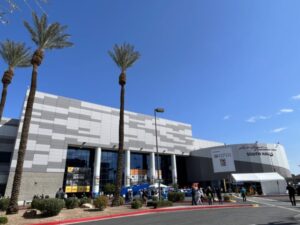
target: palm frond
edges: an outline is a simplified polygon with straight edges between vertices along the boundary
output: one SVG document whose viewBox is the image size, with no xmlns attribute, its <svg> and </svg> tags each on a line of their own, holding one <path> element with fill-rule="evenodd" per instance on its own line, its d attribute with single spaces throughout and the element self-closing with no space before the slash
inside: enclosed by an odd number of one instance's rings
<svg viewBox="0 0 300 225">
<path fill-rule="evenodd" d="M 40 19 L 36 14 L 37 13 L 33 13 L 33 26 L 30 26 L 29 22 L 24 21 L 24 26 L 26 27 L 30 34 L 33 41 L 37 46 L 40 49 L 49 49 L 60 48 L 69 47 L 73 45 L 73 43 L 69 42 L 70 35 L 65 33 L 67 26 L 63 26 L 59 23 L 58 22 L 50 24 L 48 24 L 47 18 L 47 14 L 43 14 Z"/>
<path fill-rule="evenodd" d="M 134 46 L 127 43 L 123 43 L 123 44 L 119 46 L 120 45 L 115 44 L 113 48 L 113 51 L 109 51 L 108 53 L 111 57 L 113 60 L 122 71 L 126 71 L 126 69 L 132 66 L 136 60 L 140 58 L 140 54 L 138 51 L 134 51 Z"/>
<path fill-rule="evenodd" d="M 7 40 L 5 41 L 0 43 L 0 54 L 3 59 L 9 66 L 14 67 L 27 67 L 31 65 L 31 61 L 32 53 L 30 52 L 30 48 L 26 47 L 24 43 L 18 43 L 13 41 Z"/>
</svg>

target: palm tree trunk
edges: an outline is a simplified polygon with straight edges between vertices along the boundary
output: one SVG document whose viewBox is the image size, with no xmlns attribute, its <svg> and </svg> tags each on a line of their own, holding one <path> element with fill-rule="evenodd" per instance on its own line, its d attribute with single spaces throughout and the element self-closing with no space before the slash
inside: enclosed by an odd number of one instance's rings
<svg viewBox="0 0 300 225">
<path fill-rule="evenodd" d="M 0 108 L 0 123 L 2 120 L 2 118 L 5 105 L 7 93 L 7 89 L 9 84 L 10 84 L 14 73 L 13 72 L 13 67 L 10 66 L 8 70 L 4 72 L 3 78 L 2 79 L 3 87 L 1 99 Z"/>
<path fill-rule="evenodd" d="M 20 144 L 19 148 L 16 168 L 13 183 L 10 201 L 9 206 L 6 212 L 6 214 L 14 214 L 18 212 L 18 199 L 19 195 L 22 176 L 24 159 L 27 146 L 28 135 L 29 133 L 29 129 L 32 113 L 34 100 L 37 86 L 37 74 L 38 64 L 34 63 L 33 66 L 31 85 L 26 107 L 24 120 L 22 130 Z"/>
<path fill-rule="evenodd" d="M 120 204 L 120 195 L 122 183 L 123 162 L 124 148 L 124 105 L 125 97 L 124 99 L 125 93 L 125 83 L 122 83 L 121 86 L 120 106 L 120 110 L 119 129 L 119 145 L 117 163 L 117 171 L 116 184 L 113 202 L 112 201 L 112 206 L 119 206 Z"/>
<path fill-rule="evenodd" d="M 3 113 L 6 100 L 7 92 L 8 83 L 3 83 L 3 88 L 1 97 L 0 108 L 0 122 L 2 121 L 2 117 Z"/>
</svg>

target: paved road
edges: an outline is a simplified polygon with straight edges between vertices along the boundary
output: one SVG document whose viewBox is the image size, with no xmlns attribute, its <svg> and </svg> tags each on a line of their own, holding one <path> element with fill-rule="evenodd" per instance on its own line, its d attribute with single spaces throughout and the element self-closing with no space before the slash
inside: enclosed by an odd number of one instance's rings
<svg viewBox="0 0 300 225">
<path fill-rule="evenodd" d="M 89 222 L 79 224 L 86 225 L 118 225 L 122 224 L 139 225 L 199 225 L 197 224 L 206 225 L 206 224 L 213 225 L 293 225 L 300 224 L 300 206 L 294 207 L 290 206 L 288 202 L 284 202 L 272 199 L 258 198 L 248 198 L 260 204 L 260 207 L 248 208 L 220 209 L 216 209 L 193 211 L 186 211 L 162 213 L 147 215 L 121 218 L 108 220 Z"/>
</svg>

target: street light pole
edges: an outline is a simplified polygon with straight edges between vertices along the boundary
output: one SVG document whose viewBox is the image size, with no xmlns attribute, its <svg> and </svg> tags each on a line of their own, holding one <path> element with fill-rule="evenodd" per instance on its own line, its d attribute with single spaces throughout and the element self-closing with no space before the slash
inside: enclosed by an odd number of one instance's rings
<svg viewBox="0 0 300 225">
<path fill-rule="evenodd" d="M 157 173 L 158 180 L 159 198 L 158 197 L 159 201 L 161 199 L 160 182 L 159 165 L 159 159 L 158 144 L 157 127 L 156 113 L 163 113 L 164 111 L 164 109 L 162 108 L 158 108 L 154 109 L 155 126 L 155 130 L 156 142 L 156 149 L 157 157 L 156 155 L 157 161 L 156 159 Z"/>
</svg>

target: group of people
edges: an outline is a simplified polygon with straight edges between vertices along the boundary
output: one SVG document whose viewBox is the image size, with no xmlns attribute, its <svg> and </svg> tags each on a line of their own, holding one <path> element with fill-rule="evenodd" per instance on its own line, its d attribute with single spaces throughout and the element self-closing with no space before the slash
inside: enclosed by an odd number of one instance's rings
<svg viewBox="0 0 300 225">
<path fill-rule="evenodd" d="M 221 204 L 223 203 L 222 196 L 222 188 L 216 187 L 218 188 L 211 188 L 209 185 L 204 191 L 201 187 L 193 186 L 192 189 L 192 205 L 202 205 L 206 195 L 206 197 L 209 205 L 212 205 L 215 200 L 215 196 L 217 197 L 219 204 Z"/>
</svg>

